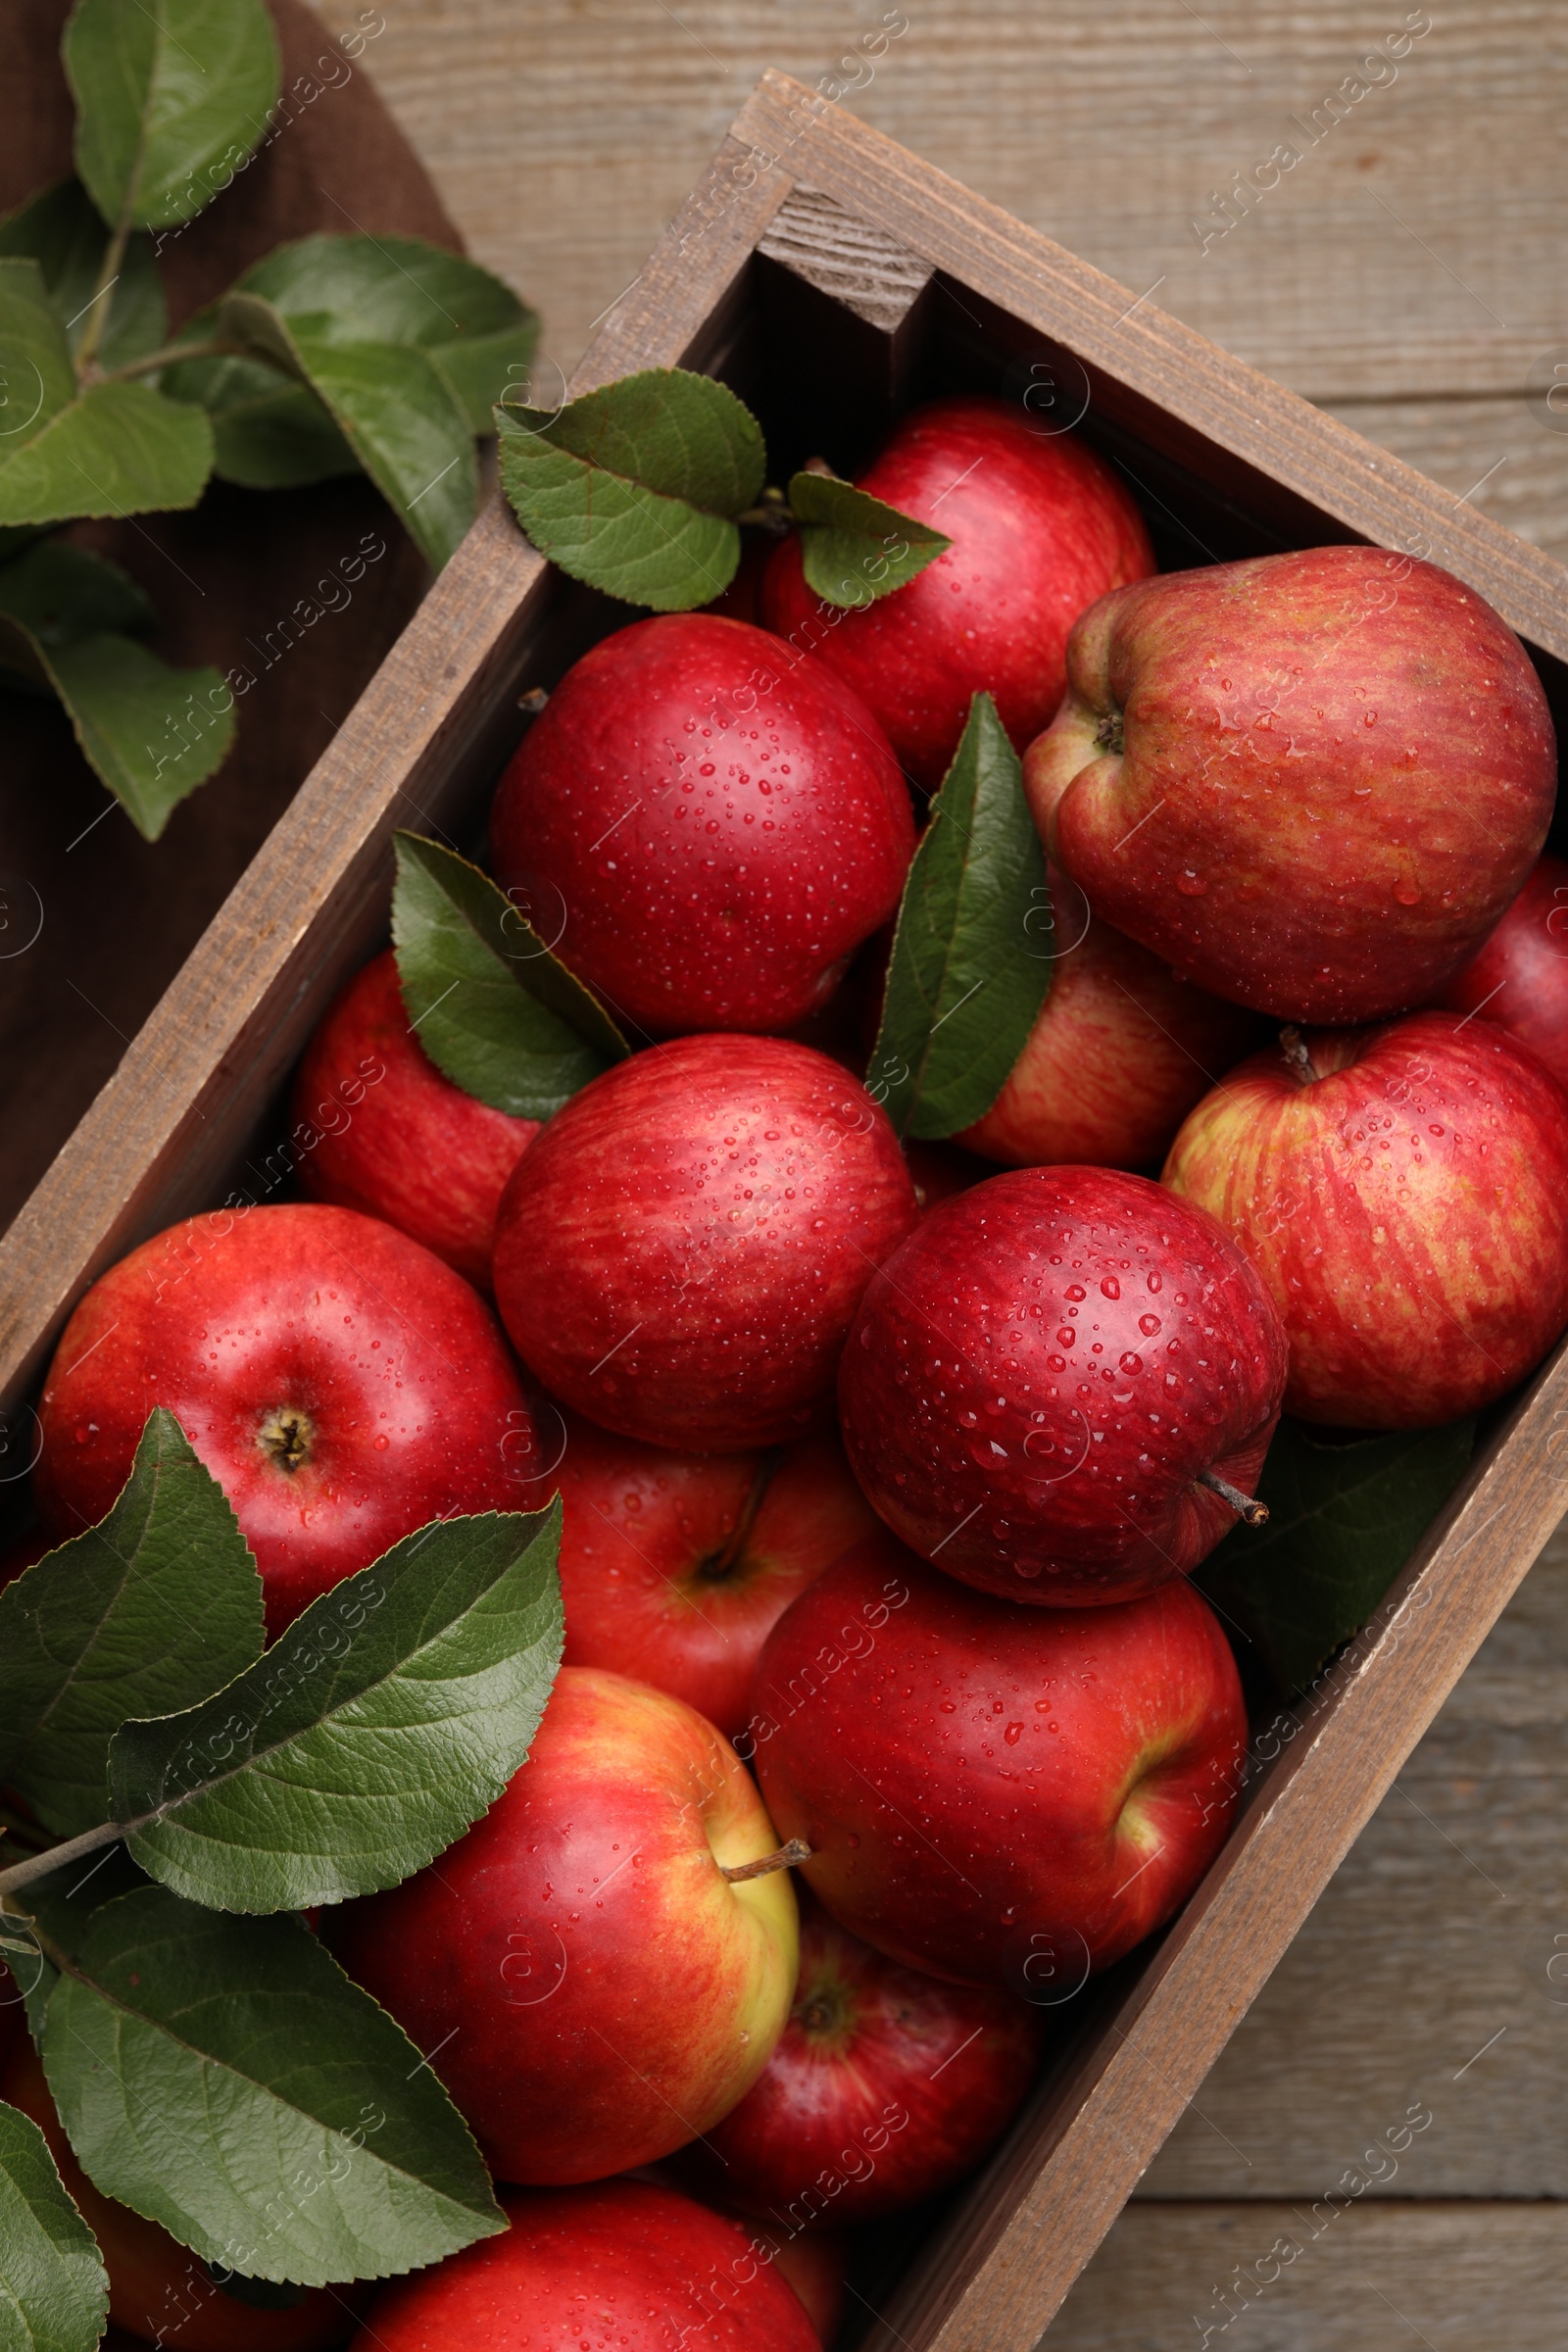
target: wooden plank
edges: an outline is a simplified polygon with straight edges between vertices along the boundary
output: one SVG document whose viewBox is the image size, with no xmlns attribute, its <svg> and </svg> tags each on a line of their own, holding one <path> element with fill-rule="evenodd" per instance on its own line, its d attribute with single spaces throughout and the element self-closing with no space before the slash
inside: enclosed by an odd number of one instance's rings
<svg viewBox="0 0 1568 2352">
<path fill-rule="evenodd" d="M 1158 2198 L 1312 2198 L 1358 2158 L 1383 2122 L 1419 2098 L 1437 2119 L 1385 2190 L 1396 2196 L 1568 2197 L 1568 1857 L 1561 1828 L 1568 1781 L 1568 1529 L 1557 1532 L 1396 1782 L 1151 2169 L 1139 2193 Z"/>
<path fill-rule="evenodd" d="M 551 349 L 569 366 L 594 317 L 632 275 L 760 73 L 772 64 L 813 84 L 848 54 L 851 109 L 967 185 L 1140 291 L 1161 277 L 1164 307 L 1248 361 L 1314 397 L 1513 391 L 1538 352 L 1568 342 L 1568 281 L 1561 269 L 1561 125 L 1568 81 L 1560 10 L 1549 0 L 1446 0 L 1397 70 L 1314 145 L 1298 126 L 1407 15 L 1406 1 L 1285 0 L 919 0 L 878 60 L 865 51 L 894 11 L 812 0 L 767 9 L 723 0 L 601 0 L 565 9 L 555 0 L 399 0 L 363 57 L 478 253 L 542 306 Z M 1211 196 L 1291 141 L 1304 156 L 1230 233 L 1202 252 L 1191 224 Z M 334 27 L 358 22 L 362 0 L 323 0 Z"/>
<path fill-rule="evenodd" d="M 1312 2211 L 1293 2203 L 1242 2205 L 1139 2203 L 1129 2207 L 1079 2282 L 1047 2339 L 1052 2352 L 1560 2352 L 1568 2262 L 1568 2211 L 1560 2206 L 1473 2201 L 1363 2204 Z"/>
<path fill-rule="evenodd" d="M 368 947 L 386 905 L 391 832 L 398 824 L 438 824 L 459 779 L 505 719 L 522 648 L 543 624 L 552 588 L 543 564 L 498 503 L 483 514 L 125 1054 L 120 1066 L 0 1245 L 0 1396 L 14 1403 L 84 1284 L 139 1238 L 220 1192 L 234 1155 L 234 1114 L 259 1116 L 336 980 Z M 680 362 L 706 328 L 790 184 L 781 172 L 760 175 L 746 189 L 732 175 L 744 153 L 726 143 L 675 230 L 612 314 L 572 383 L 579 390 L 640 367 Z"/>
<path fill-rule="evenodd" d="M 1568 430 L 1549 429 L 1542 420 L 1539 404 L 1519 399 L 1452 398 L 1395 402 L 1357 401 L 1332 404 L 1332 413 L 1348 425 L 1521 537 L 1557 562 L 1568 562 Z"/>
<path fill-rule="evenodd" d="M 885 335 L 895 336 L 934 275 L 932 268 L 893 237 L 845 211 L 823 192 L 798 184 L 773 218 L 758 246 L 760 251 Z"/>
</svg>

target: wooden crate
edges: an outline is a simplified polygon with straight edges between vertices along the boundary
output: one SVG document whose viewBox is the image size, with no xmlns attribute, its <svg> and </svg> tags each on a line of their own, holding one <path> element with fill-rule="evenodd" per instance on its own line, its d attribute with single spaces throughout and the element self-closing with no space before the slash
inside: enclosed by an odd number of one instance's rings
<svg viewBox="0 0 1568 2352">
<path fill-rule="evenodd" d="M 766 424 L 775 479 L 813 451 L 854 468 L 900 403 L 945 388 L 1000 389 L 1082 429 L 1125 472 L 1152 522 L 1164 565 L 1355 539 L 1437 560 L 1474 584 L 1527 639 L 1556 708 L 1568 709 L 1568 573 L 1431 483 L 788 78 L 770 73 L 744 106 L 711 170 L 610 315 L 571 387 L 578 392 L 638 368 L 678 363 L 723 375 L 755 405 Z M 1507 1415 L 1369 1627 L 1301 1706 L 1256 1732 L 1256 1775 L 1228 1843 L 1177 1923 L 1104 1980 L 1008 2141 L 868 2323 L 866 2352 L 1029 2352 L 1568 1502 L 1568 1377 L 1560 1351 Z M 518 695 L 555 677 L 626 612 L 555 575 L 498 506 L 482 516 L 0 1248 L 0 1387 L 13 1464 L 27 1454 L 27 1393 L 71 1305 L 93 1275 L 150 1232 L 247 1184 L 291 1063 L 337 983 L 386 933 L 394 826 L 476 840 L 492 781 L 521 728 Z"/>
</svg>

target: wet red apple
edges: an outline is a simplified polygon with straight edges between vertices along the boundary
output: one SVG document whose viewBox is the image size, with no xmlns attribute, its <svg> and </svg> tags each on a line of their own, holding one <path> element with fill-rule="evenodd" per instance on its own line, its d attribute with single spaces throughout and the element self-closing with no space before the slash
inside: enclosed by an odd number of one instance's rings
<svg viewBox="0 0 1568 2352">
<path fill-rule="evenodd" d="M 425 1054 L 411 1026 L 399 989 L 395 955 L 389 950 L 357 972 L 333 1000 L 306 1050 L 291 1098 L 289 1149 L 301 1187 L 311 1198 L 376 1216 L 416 1239 L 481 1290 L 488 1290 L 495 1216 L 503 1187 L 540 1122 L 499 1112 L 449 1082 Z"/>
<path fill-rule="evenodd" d="M 1057 945 L 1051 988 L 1028 1039 L 993 1106 L 956 1142 L 1010 1167 L 1074 1162 L 1138 1171 L 1156 1170 L 1185 1114 L 1267 1030 L 1261 1019 L 1181 978 L 1146 949 L 1090 913 L 1081 893 L 1053 874 Z"/>
<path fill-rule="evenodd" d="M 944 1577 L 882 1533 L 841 1557 L 779 1620 L 760 1661 L 747 1739 L 776 1830 L 812 1848 L 802 1873 L 836 1920 L 896 1962 L 963 1984 L 1007 1987 L 1043 2004 L 1063 1999 L 1167 1919 L 1189 1895 L 1222 1841 L 1239 1791 L 1248 1722 L 1235 1663 L 1216 1616 L 1184 1577 L 1119 1608 L 1026 1610 Z"/>
<path fill-rule="evenodd" d="M 383 1222 L 333 1205 L 286 1204 L 217 1211 L 187 1220 L 145 1243 L 93 1284 L 67 1324 L 45 1382 L 35 1493 L 45 1533 L 56 1543 L 104 1517 L 125 1482 L 149 1412 L 167 1406 L 228 1497 L 263 1577 L 269 1632 L 273 1637 L 313 1599 L 436 1517 L 517 1507 L 519 1478 L 537 1472 L 533 1422 L 495 1318 L 470 1286 L 431 1252 Z"/>
<path fill-rule="evenodd" d="M 1011 2119 L 1032 2084 L 1042 2046 L 1042 2015 L 1011 1991 L 956 1985 L 891 1961 L 808 1902 L 802 1919 L 800 1974 L 789 2021 L 766 2070 L 731 2113 L 675 2160 L 693 2189 L 802 2230 L 862 2222 L 890 2214 L 949 2187 L 976 2165 Z"/>
<path fill-rule="evenodd" d="M 1555 743 L 1543 687 L 1519 640 L 1481 596 L 1446 570 L 1372 547 L 1335 546 L 1215 564 L 1115 590 L 1077 620 L 1068 651 L 1069 691 L 1054 723 L 1025 756 L 1024 784 L 1048 850 L 1104 918 L 1203 988 L 1287 1020 L 1343 1025 L 1385 1016 L 1431 999 L 1481 945 L 1519 891 L 1544 843 L 1555 792 Z"/>
<path fill-rule="evenodd" d="M 354 2343 L 354 2352 L 434 2352 L 462 2346 L 473 2352 L 659 2352 L 689 2344 L 706 2352 L 816 2352 L 819 2339 L 802 2302 L 777 2269 L 772 2253 L 747 2227 L 669 2187 L 648 2181 L 615 2180 L 589 2187 L 508 2192 L 502 2197 L 510 2230 L 381 2290 Z"/>
<path fill-rule="evenodd" d="M 570 967 L 625 1020 L 658 1037 L 695 1030 L 783 1031 L 827 1004 L 858 946 L 895 910 L 916 841 L 908 795 L 883 731 L 856 694 L 822 663 L 781 662 L 776 639 L 741 620 L 689 612 L 637 621 L 601 642 L 566 673 L 506 770 L 490 816 L 495 876 Z"/>
<path fill-rule="evenodd" d="M 850 1462 L 874 1508 L 899 1537 L 950 1575 L 1010 1599 L 1054 1607 L 1125 1601 L 1196 1566 L 1235 1522 L 1226 1487 L 1249 1495 L 1277 1420 L 1286 1372 L 1286 1335 L 1268 1292 L 1239 1246 L 1213 1218 L 1135 1174 L 1063 1165 L 1000 1174 L 932 1210 L 871 1279 L 845 1349 L 840 1372 L 841 1426 Z"/>
<path fill-rule="evenodd" d="M 744 1451 L 797 1438 L 827 1418 L 842 1343 L 871 1273 L 917 1218 L 913 1187 L 888 1116 L 840 1065 L 808 1048 L 777 1039 L 722 1035 L 688 1038 L 633 1056 L 592 1081 L 550 1121 L 515 1168 L 500 1209 L 494 1267 L 498 1304 L 514 1344 L 542 1386 L 578 1412 L 621 1434 L 681 1449 Z"/>
<path fill-rule="evenodd" d="M 569 1665 L 561 1669 L 529 1757 L 486 1816 L 432 1865 L 390 1891 L 347 1906 L 332 1933 L 341 1961 L 427 2052 L 500 2180 L 549 2185 L 590 2180 L 659 2159 L 728 2112 L 763 2068 L 788 2015 L 798 1961 L 796 1910 L 787 1868 L 731 1881 L 725 1874 L 774 1854 L 780 1845 L 751 1778 L 722 1735 L 677 1698 L 620 1676 Z"/>
<path fill-rule="evenodd" d="M 1465 1014 L 1478 1014 L 1512 1033 L 1535 1051 L 1559 1082 L 1568 1087 L 1568 859 L 1544 855 L 1513 904 L 1476 955 L 1434 999 L 1438 1005 Z"/>
<path fill-rule="evenodd" d="M 1215 1217 L 1246 1250 L 1275 1299 L 1290 1342 L 1286 1409 L 1310 1422 L 1361 1429 L 1418 1428 L 1451 1423 L 1501 1396 L 1530 1371 L 1568 1324 L 1568 1097 L 1531 1050 L 1486 1020 L 1434 1010 L 1373 1029 L 1306 1032 L 1246 1061 L 1186 1121 L 1166 1161 L 1165 1185 Z"/>
<path fill-rule="evenodd" d="M 941 530 L 954 543 L 905 586 L 855 611 L 824 604 L 806 582 L 798 539 L 783 542 L 762 578 L 763 620 L 799 654 L 813 654 L 848 682 L 881 721 L 907 774 L 934 791 L 954 756 L 976 690 L 992 693 L 1004 725 L 1020 751 L 1053 716 L 1064 691 L 1066 636 L 1079 612 L 1107 591 L 1153 571 L 1152 552 L 1138 508 L 1114 471 L 1072 432 L 1047 433 L 1022 408 L 999 399 L 964 394 L 932 402 L 904 418 L 858 485 L 901 514 Z"/>
<path fill-rule="evenodd" d="M 542 1486 L 559 1488 L 564 1508 L 560 1569 L 565 1617 L 565 1662 L 610 1669 L 669 1690 L 727 1733 L 741 1729 L 756 1660 L 773 1624 L 802 1589 L 877 1522 L 849 1470 L 836 1436 L 823 1432 L 757 1454 L 679 1454 L 604 1432 L 577 1416 L 568 1417 L 559 1465 Z"/>
</svg>

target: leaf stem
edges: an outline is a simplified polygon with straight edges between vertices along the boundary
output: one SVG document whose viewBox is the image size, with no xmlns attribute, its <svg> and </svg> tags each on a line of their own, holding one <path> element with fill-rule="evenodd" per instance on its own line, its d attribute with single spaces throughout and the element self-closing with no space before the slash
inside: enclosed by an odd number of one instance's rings
<svg viewBox="0 0 1568 2352">
<path fill-rule="evenodd" d="M 109 239 L 75 357 L 75 366 L 78 378 L 97 380 L 93 365 L 95 353 L 108 319 L 114 287 L 121 274 L 131 227 L 128 208 L 123 211 Z"/>
<path fill-rule="evenodd" d="M 0 1873 L 0 1897 L 52 1873 L 84 1855 L 119 1840 L 123 1833 L 121 1824 L 107 1823 L 37 1853 Z"/>
<path fill-rule="evenodd" d="M 278 373 L 287 373 L 263 351 L 219 338 L 203 342 L 170 344 L 108 371 L 97 371 L 94 380 L 108 382 L 131 380 L 181 361 L 220 357 L 244 357 L 274 368 Z"/>
</svg>

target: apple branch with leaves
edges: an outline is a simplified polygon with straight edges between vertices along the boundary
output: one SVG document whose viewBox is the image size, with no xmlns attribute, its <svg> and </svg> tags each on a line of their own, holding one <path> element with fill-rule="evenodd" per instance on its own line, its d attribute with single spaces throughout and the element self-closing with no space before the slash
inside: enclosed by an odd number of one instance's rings
<svg viewBox="0 0 1568 2352">
<path fill-rule="evenodd" d="M 0 1592 L 0 1772 L 10 1795 L 0 1856 L 0 1939 L 71 2146 L 95 2186 L 162 2225 L 204 2259 L 260 2279 L 307 2286 L 404 2273 L 505 2227 L 472 2138 L 419 2052 L 295 1914 L 395 1885 L 449 1846 L 492 1802 L 527 1755 L 561 1658 L 560 1510 L 438 1520 L 322 1596 L 264 1651 L 261 1581 L 228 1502 L 168 1411 L 150 1415 L 128 1482 L 106 1519 L 48 1554 Z M 0 2281 L 40 2344 L 90 2352 L 106 2307 L 101 2260 L 33 2123 L 0 2103 Z M 309 2199 L 289 2193 L 303 2172 L 322 2184 Z"/>
<path fill-rule="evenodd" d="M 140 589 L 112 562 L 48 533 L 73 521 L 194 508 L 213 476 L 255 489 L 298 487 L 364 469 L 434 567 L 444 564 L 473 519 L 480 490 L 474 439 L 487 433 L 497 391 L 528 368 L 538 338 L 538 318 L 489 271 L 419 239 L 319 234 L 274 250 L 203 315 L 171 336 L 152 234 L 184 224 L 242 169 L 267 134 L 281 83 L 276 35 L 262 0 L 76 0 L 62 48 L 75 108 L 75 177 L 45 190 L 0 225 L 0 685 L 58 698 L 91 765 L 147 839 L 157 839 L 177 804 L 219 768 L 235 739 L 235 692 L 215 667 L 173 670 L 141 642 L 158 617 Z M 188 705 L 199 718 L 172 758 L 160 748 Z"/>
</svg>

